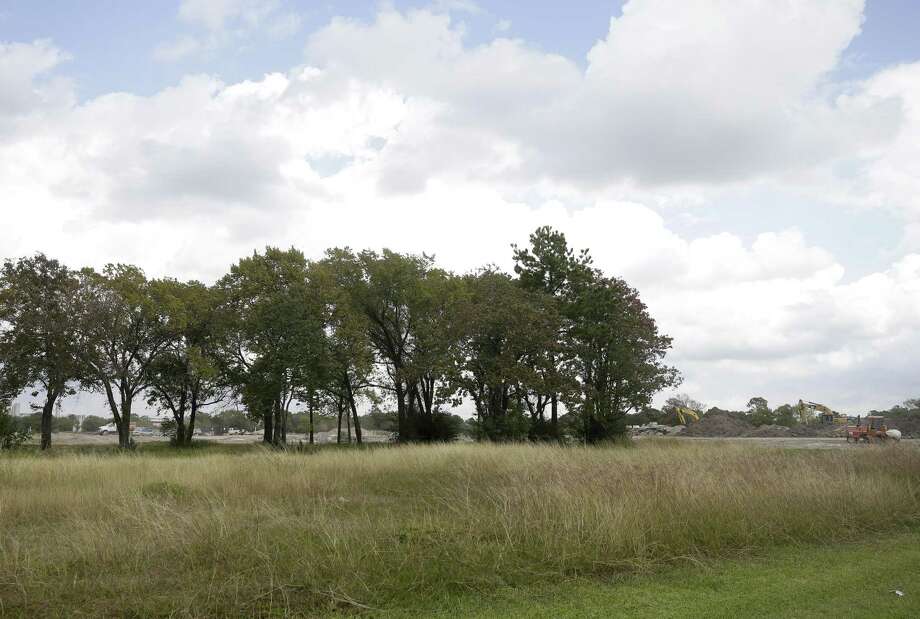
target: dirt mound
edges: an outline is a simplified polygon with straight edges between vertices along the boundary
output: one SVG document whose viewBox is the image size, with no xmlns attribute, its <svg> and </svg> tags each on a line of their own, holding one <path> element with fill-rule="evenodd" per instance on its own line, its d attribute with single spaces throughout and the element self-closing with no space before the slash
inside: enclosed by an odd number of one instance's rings
<svg viewBox="0 0 920 619">
<path fill-rule="evenodd" d="M 779 425 L 769 425 L 753 426 L 743 413 L 735 412 L 714 412 L 706 415 L 699 422 L 688 425 L 682 434 L 686 436 L 709 437 L 751 437 L 755 438 L 784 437 L 844 437 L 846 433 L 844 426 L 817 424 L 804 426 L 798 425 L 790 427 Z M 920 435 L 920 422 L 916 430 Z"/>
<path fill-rule="evenodd" d="M 846 436 L 846 431 L 845 426 L 833 424 L 815 424 L 805 426 L 799 425 L 790 429 L 791 436 L 802 437 L 842 437 Z"/>
<path fill-rule="evenodd" d="M 787 437 L 792 436 L 791 428 L 780 425 L 762 425 L 747 432 L 744 436 L 749 437 Z"/>
<path fill-rule="evenodd" d="M 913 416 L 909 417 L 900 417 L 888 418 L 887 423 L 889 428 L 894 428 L 900 430 L 903 438 L 920 438 L 920 416 Z"/>
<path fill-rule="evenodd" d="M 753 429 L 752 425 L 742 417 L 729 413 L 711 413 L 702 417 L 699 422 L 688 425 L 682 434 L 688 436 L 711 437 L 721 437 L 744 436 Z"/>
</svg>

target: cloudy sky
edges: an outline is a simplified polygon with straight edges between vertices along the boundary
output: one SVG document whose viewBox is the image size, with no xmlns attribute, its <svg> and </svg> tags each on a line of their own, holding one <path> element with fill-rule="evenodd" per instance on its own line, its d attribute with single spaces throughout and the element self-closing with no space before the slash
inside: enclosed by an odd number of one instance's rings
<svg viewBox="0 0 920 619">
<path fill-rule="evenodd" d="M 5 0 L 0 9 L 0 257 L 15 257 L 41 250 L 77 267 L 116 261 L 138 263 L 150 274 L 214 280 L 238 257 L 266 244 L 301 247 L 311 257 L 336 244 L 435 253 L 443 265 L 461 272 L 489 263 L 510 267 L 510 242 L 524 243 L 530 230 L 544 223 L 563 230 L 575 247 L 590 247 L 599 266 L 636 286 L 675 346 L 670 359 L 686 377 L 681 390 L 710 405 L 741 406 L 754 394 L 778 402 L 813 399 L 853 413 L 920 395 L 920 5 L 911 0 L 645 0 L 364 2 L 279 0 L 194 0 L 143 2 Z"/>
</svg>

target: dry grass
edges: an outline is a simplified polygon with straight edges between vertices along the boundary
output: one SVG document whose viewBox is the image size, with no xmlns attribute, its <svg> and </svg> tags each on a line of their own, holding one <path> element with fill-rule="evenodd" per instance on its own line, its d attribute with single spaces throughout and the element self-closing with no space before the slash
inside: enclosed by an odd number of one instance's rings
<svg viewBox="0 0 920 619">
<path fill-rule="evenodd" d="M 304 614 L 328 609 L 405 608 L 424 597 L 580 576 L 603 576 L 734 555 L 775 545 L 850 537 L 862 528 L 877 531 L 915 523 L 920 515 L 920 450 L 891 447 L 815 452 L 660 442 L 635 448 L 591 449 L 538 446 L 439 446 L 291 454 L 262 451 L 185 457 L 77 454 L 54 458 L 0 457 L 0 615 L 238 616 Z"/>
</svg>

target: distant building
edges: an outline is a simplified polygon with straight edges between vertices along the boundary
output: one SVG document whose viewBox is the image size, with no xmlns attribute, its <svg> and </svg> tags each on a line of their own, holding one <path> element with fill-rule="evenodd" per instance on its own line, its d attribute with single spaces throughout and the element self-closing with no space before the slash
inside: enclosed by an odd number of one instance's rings
<svg viewBox="0 0 920 619">
<path fill-rule="evenodd" d="M 11 414 L 14 416 L 18 416 L 20 413 L 20 404 L 17 400 L 12 403 L 11 410 Z"/>
</svg>

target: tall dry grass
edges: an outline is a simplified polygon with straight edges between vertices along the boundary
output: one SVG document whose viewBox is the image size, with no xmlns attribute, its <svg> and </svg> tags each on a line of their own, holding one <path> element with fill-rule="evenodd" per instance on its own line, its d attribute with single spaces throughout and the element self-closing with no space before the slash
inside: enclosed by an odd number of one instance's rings
<svg viewBox="0 0 920 619">
<path fill-rule="evenodd" d="M 920 515 L 920 451 L 908 447 L 805 451 L 660 442 L 634 448 L 594 449 L 529 446 L 458 445 L 297 454 L 265 452 L 184 457 L 77 455 L 53 458 L 3 457 L 0 465 L 0 614 L 118 614 L 190 616 L 306 613 L 322 608 L 403 607 L 424 596 L 518 584 L 650 569 L 677 562 L 703 560 L 781 544 L 841 539 L 915 523 Z"/>
</svg>

